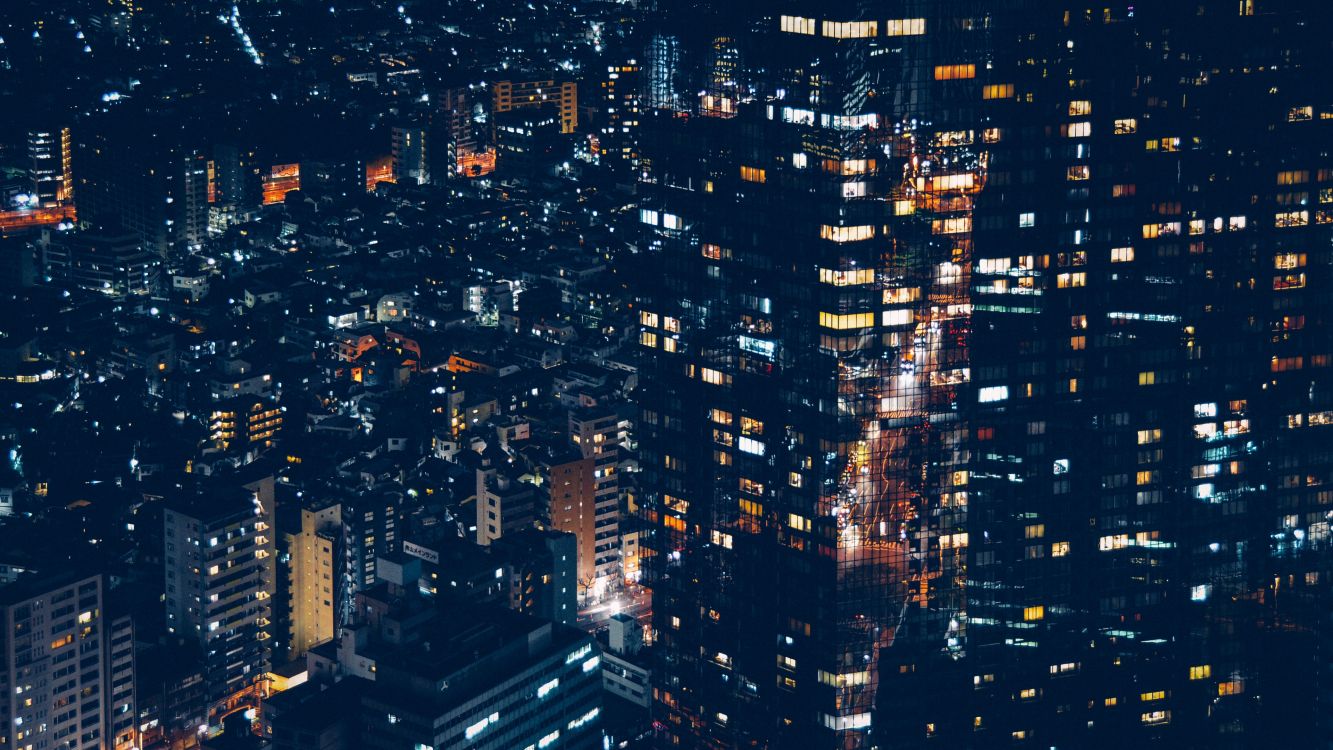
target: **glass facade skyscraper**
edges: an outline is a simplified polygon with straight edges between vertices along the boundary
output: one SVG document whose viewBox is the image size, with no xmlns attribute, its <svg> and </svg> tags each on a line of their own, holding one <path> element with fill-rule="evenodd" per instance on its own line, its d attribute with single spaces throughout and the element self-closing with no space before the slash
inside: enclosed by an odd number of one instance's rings
<svg viewBox="0 0 1333 750">
<path fill-rule="evenodd" d="M 1311 727 L 1321 568 L 1328 531 L 1329 416 L 1327 294 L 1333 171 L 1326 147 L 1333 104 L 1317 81 L 1327 49 L 1313 4 L 1206 2 L 1078 8 L 1065 2 L 967 2 L 669 4 L 651 41 L 643 143 L 639 209 L 646 255 L 662 282 L 641 292 L 640 339 L 645 355 L 641 432 L 642 504 L 653 532 L 643 570 L 654 594 L 655 694 L 666 745 L 713 747 L 1078 747 L 1137 740 L 1175 747 L 1256 747 Z"/>
</svg>

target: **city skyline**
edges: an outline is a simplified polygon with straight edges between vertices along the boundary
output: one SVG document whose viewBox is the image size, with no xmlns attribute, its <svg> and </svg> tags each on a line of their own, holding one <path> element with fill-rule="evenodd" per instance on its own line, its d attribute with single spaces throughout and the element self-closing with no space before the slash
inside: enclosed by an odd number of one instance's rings
<svg viewBox="0 0 1333 750">
<path fill-rule="evenodd" d="M 1315 0 L 1228 0 L 1087 6 L 1056 0 L 111 0 L 13 0 L 0 15 L 0 468 L 0 748 L 515 748 L 831 749 L 1306 746 L 1330 744 L 1333 522 L 1333 176 L 1332 13 Z"/>
</svg>

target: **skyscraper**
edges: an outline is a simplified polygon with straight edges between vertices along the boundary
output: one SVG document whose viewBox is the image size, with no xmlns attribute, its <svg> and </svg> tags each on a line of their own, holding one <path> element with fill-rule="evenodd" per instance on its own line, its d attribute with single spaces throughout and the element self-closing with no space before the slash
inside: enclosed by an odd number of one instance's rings
<svg viewBox="0 0 1333 750">
<path fill-rule="evenodd" d="M 31 573 L 0 587 L 0 697 L 0 745 L 16 748 L 39 747 L 106 748 L 121 750 L 138 746 L 132 625 L 129 618 L 108 615 L 103 576 L 64 572 L 52 574 Z"/>
<path fill-rule="evenodd" d="M 997 54 L 984 73 L 981 108 L 989 167 L 973 221 L 971 385 L 964 405 L 969 427 L 967 598 L 964 657 L 953 670 L 928 643 L 893 660 L 903 684 L 883 693 L 881 745 L 914 747 L 929 740 L 980 745 L 1021 742 L 1043 747 L 1158 742 L 1171 747 L 1264 747 L 1310 740 L 1317 617 L 1316 595 L 1327 545 L 1329 438 L 1320 434 L 1329 408 L 1328 227 L 1330 99 L 1316 82 L 1329 43 L 1310 34 L 1322 13 L 1309 3 L 1126 4 L 1090 11 L 1062 3 L 1033 3 L 1016 16 L 996 11 Z"/>
<path fill-rule="evenodd" d="M 210 722 L 217 723 L 237 705 L 258 700 L 253 691 L 272 664 L 269 643 L 270 601 L 275 590 L 272 523 L 273 483 L 271 476 L 243 486 L 223 485 L 204 493 L 188 494 L 170 500 L 164 514 L 166 613 L 168 631 L 202 648 Z"/>
<path fill-rule="evenodd" d="M 315 501 L 303 503 L 299 510 L 299 527 L 283 532 L 287 555 L 287 595 L 289 599 L 289 651 L 286 656 L 291 659 L 300 658 L 312 647 L 336 637 L 337 628 L 344 620 L 346 591 L 346 563 L 344 549 L 345 538 L 341 504 Z"/>
<path fill-rule="evenodd" d="M 851 3 L 786 14 L 714 15 L 692 8 L 699 34 L 678 39 L 698 96 L 688 107 L 646 113 L 640 217 L 664 282 L 642 306 L 640 343 L 649 352 L 642 419 L 643 502 L 655 530 L 645 564 L 659 640 L 658 698 L 671 743 L 722 747 L 861 747 L 872 722 L 881 652 L 892 643 L 905 609 L 921 609 L 943 630 L 957 607 L 962 517 L 955 509 L 963 439 L 958 403 L 966 359 L 969 210 L 983 162 L 970 140 L 924 127 L 927 100 L 948 115 L 949 97 L 965 97 L 941 85 L 933 63 L 951 42 L 961 62 L 972 39 L 938 40 L 923 35 L 923 19 L 880 17 Z M 966 18 L 966 4 L 951 4 L 947 12 Z M 943 537 L 951 547 L 931 549 Z"/>
<path fill-rule="evenodd" d="M 47 130 L 31 130 L 28 134 L 28 155 L 31 162 L 30 172 L 33 183 L 33 194 L 36 204 L 41 205 L 69 202 L 73 196 L 72 154 L 70 129 L 66 127 Z"/>
<path fill-rule="evenodd" d="M 92 228 L 113 231 L 123 229 L 137 233 L 148 248 L 164 255 L 171 249 L 194 249 L 201 246 L 207 231 L 209 208 L 209 161 L 193 123 L 185 123 L 176 112 L 166 111 L 135 111 L 104 114 L 75 131 L 74 169 L 81 221 Z"/>
<path fill-rule="evenodd" d="M 593 510 L 594 542 L 592 550 L 593 560 L 593 578 L 591 582 L 581 581 L 586 596 L 599 597 L 622 581 L 620 553 L 620 523 L 622 490 L 619 472 L 627 438 L 625 421 L 616 410 L 602 407 L 583 407 L 570 412 L 568 422 L 571 442 L 584 458 L 593 460 Z"/>
<path fill-rule="evenodd" d="M 1313 5 L 1218 2 L 1086 10 L 1058 2 L 978 2 L 668 4 L 649 52 L 640 211 L 646 256 L 661 281 L 641 288 L 640 343 L 646 354 L 641 427 L 642 502 L 653 531 L 644 562 L 658 640 L 655 686 L 665 745 L 717 747 L 1087 746 L 1110 741 L 1163 741 L 1174 746 L 1255 746 L 1262 726 L 1309 727 L 1302 668 L 1259 655 L 1313 647 L 1318 558 L 1326 538 L 1328 439 L 1308 436 L 1326 421 L 1330 340 L 1323 296 L 1332 213 L 1319 208 L 1333 173 L 1319 147 L 1331 102 L 1317 94 L 1311 63 L 1328 45 L 1309 36 Z"/>
</svg>

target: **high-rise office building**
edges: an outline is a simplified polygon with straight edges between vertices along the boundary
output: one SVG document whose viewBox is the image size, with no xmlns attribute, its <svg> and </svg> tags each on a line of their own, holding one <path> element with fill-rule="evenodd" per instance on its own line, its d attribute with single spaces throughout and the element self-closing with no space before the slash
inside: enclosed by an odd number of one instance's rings
<svg viewBox="0 0 1333 750">
<path fill-rule="evenodd" d="M 596 514 L 597 484 L 595 458 L 583 456 L 582 452 L 571 448 L 566 452 L 552 451 L 543 455 L 536 461 L 549 498 L 549 514 L 551 527 L 574 535 L 577 549 L 577 579 L 581 594 L 586 594 L 592 587 L 597 578 L 597 568 L 595 559 L 597 543 Z"/>
<path fill-rule="evenodd" d="M 507 534 L 489 545 L 492 552 L 505 563 L 509 579 L 509 607 L 516 611 L 565 625 L 574 625 L 578 614 L 577 543 L 575 535 L 557 530 L 531 528 Z"/>
<path fill-rule="evenodd" d="M 275 403 L 256 396 L 241 396 L 221 402 L 212 410 L 209 419 L 209 437 L 215 450 L 240 454 L 239 462 L 249 463 L 274 444 L 282 428 L 282 409 Z"/>
<path fill-rule="evenodd" d="M 890 747 L 1014 742 L 1063 747 L 1156 742 L 1172 747 L 1267 747 L 1307 742 L 1313 727 L 1313 649 L 1324 623 L 1317 613 L 1321 558 L 1328 543 L 1330 437 L 1321 433 L 1330 408 L 1329 254 L 1333 171 L 1326 148 L 1333 102 L 1316 82 L 1329 44 L 1311 33 L 1323 11 L 1308 2 L 1119 4 L 1091 11 L 1065 3 L 1034 3 L 995 12 L 997 50 L 992 59 L 940 61 L 976 65 L 987 172 L 973 218 L 971 382 L 964 409 L 968 417 L 966 618 L 958 618 L 966 659 L 947 660 L 927 641 L 894 657 L 890 673 L 903 684 L 884 691 L 878 740 Z"/>
<path fill-rule="evenodd" d="M 394 126 L 391 132 L 391 149 L 393 176 L 396 181 L 411 179 L 420 184 L 428 184 L 432 181 L 431 167 L 434 157 L 431 128 L 420 124 L 408 123 Z"/>
<path fill-rule="evenodd" d="M 30 171 L 32 182 L 32 194 L 37 205 L 48 205 L 71 202 L 73 195 L 72 153 L 71 131 L 67 126 L 58 128 L 30 130 L 28 134 L 28 156 L 31 162 Z"/>
<path fill-rule="evenodd" d="M 964 436 L 958 409 L 959 385 L 966 375 L 968 213 L 980 163 L 965 138 L 924 127 L 925 103 L 941 85 L 932 63 L 947 52 L 962 59 L 984 36 L 932 40 L 922 34 L 923 21 L 849 3 L 812 3 L 775 13 L 712 14 L 692 7 L 694 33 L 681 29 L 672 45 L 684 69 L 649 79 L 686 78 L 697 95 L 678 107 L 645 112 L 640 217 L 663 282 L 642 305 L 640 343 L 647 354 L 641 424 L 641 501 L 653 530 L 642 567 L 651 588 L 658 645 L 654 677 L 666 742 L 715 747 L 861 747 L 872 725 L 882 652 L 892 644 L 905 609 L 920 610 L 945 623 L 958 608 L 959 553 L 951 547 L 964 533 L 957 487 Z M 935 21 L 944 30 L 967 19 L 961 2 Z"/>
<path fill-rule="evenodd" d="M 0 588 L 0 746 L 24 750 L 31 748 L 72 748 L 124 750 L 139 746 L 135 694 L 133 630 L 130 618 L 112 615 L 107 609 L 105 581 L 100 574 L 58 573 L 30 573 Z"/>
<path fill-rule="evenodd" d="M 525 480 L 522 469 L 504 451 L 494 450 L 474 469 L 475 483 L 474 506 L 476 514 L 476 542 L 485 546 L 507 534 L 531 528 L 546 520 L 547 512 L 546 498 L 537 485 Z"/>
<path fill-rule="evenodd" d="M 299 659 L 312 647 L 336 637 L 338 627 L 344 619 L 346 579 L 342 509 L 338 503 L 315 502 L 303 504 L 299 511 L 299 527 L 284 531 L 286 553 L 289 644 L 287 658 Z"/>
<path fill-rule="evenodd" d="M 600 163 L 612 166 L 627 167 L 638 166 L 638 130 L 641 98 L 643 94 L 642 67 L 636 52 L 627 52 L 617 57 L 610 58 L 613 62 L 589 77 L 585 84 L 584 106 L 588 112 L 584 121 L 596 144 L 596 157 Z"/>
<path fill-rule="evenodd" d="M 164 255 L 171 249 L 198 249 L 207 235 L 209 212 L 209 158 L 189 124 L 181 120 L 179 113 L 151 111 L 115 112 L 102 115 L 77 130 L 74 159 L 81 222 L 95 228 L 114 231 L 122 228 L 137 233 L 148 248 Z"/>
<path fill-rule="evenodd" d="M 139 234 L 121 230 L 102 234 L 97 232 L 46 233 L 40 243 L 43 274 L 53 282 L 117 297 L 132 295 L 151 295 L 159 290 L 162 257 L 146 248 Z"/>
<path fill-rule="evenodd" d="M 527 107 L 515 108 L 496 113 L 493 117 L 496 159 L 495 166 L 498 171 L 508 175 L 537 176 L 552 168 L 556 162 L 566 156 L 560 130 L 559 111 L 552 105 L 541 107 Z"/>
<path fill-rule="evenodd" d="M 640 212 L 647 254 L 662 282 L 642 291 L 641 501 L 652 530 L 644 562 L 657 638 L 654 680 L 663 745 L 718 747 L 1100 746 L 1106 742 L 1157 741 L 1173 747 L 1259 746 L 1312 725 L 1313 668 L 1262 654 L 1314 652 L 1320 551 L 1327 542 L 1328 402 L 1327 272 L 1333 172 L 1322 149 L 1333 103 L 1318 93 L 1314 62 L 1328 45 L 1312 36 L 1313 4 L 1208 2 L 1085 9 L 1054 1 L 975 2 L 669 4 L 648 51 Z"/>
<path fill-rule="evenodd" d="M 601 655 L 593 638 L 573 627 L 489 606 L 455 602 L 446 610 L 436 610 L 414 590 L 381 585 L 357 596 L 358 622 L 344 634 L 341 648 L 311 655 L 312 679 L 266 703 L 265 712 L 277 748 L 356 747 L 393 749 L 422 747 L 509 750 L 593 750 L 603 746 Z"/>
<path fill-rule="evenodd" d="M 346 563 L 348 567 L 349 595 L 374 585 L 377 580 L 376 567 L 378 558 L 391 556 L 401 550 L 399 523 L 402 511 L 403 493 L 400 486 L 388 485 L 367 488 L 340 496 L 345 537 Z"/>
<path fill-rule="evenodd" d="M 578 88 L 575 80 L 560 81 L 552 79 L 535 79 L 531 80 L 507 80 L 495 82 L 492 87 L 492 114 L 499 114 L 518 109 L 551 109 L 558 113 L 559 131 L 563 134 L 572 134 L 578 129 Z"/>
<path fill-rule="evenodd" d="M 622 513 L 622 487 L 620 481 L 620 469 L 628 439 L 628 422 L 612 407 L 586 407 L 570 411 L 568 426 L 571 442 L 584 458 L 593 460 L 593 508 L 594 544 L 592 549 L 594 579 L 584 594 L 597 599 L 622 582 L 620 521 Z"/>
<path fill-rule="evenodd" d="M 216 722 L 239 705 L 257 704 L 259 684 L 271 665 L 270 633 L 271 601 L 274 593 L 273 482 L 271 477 L 241 485 L 221 484 L 201 492 L 188 492 L 169 500 L 164 515 L 165 606 L 168 631 L 202 648 L 210 722 Z"/>
</svg>

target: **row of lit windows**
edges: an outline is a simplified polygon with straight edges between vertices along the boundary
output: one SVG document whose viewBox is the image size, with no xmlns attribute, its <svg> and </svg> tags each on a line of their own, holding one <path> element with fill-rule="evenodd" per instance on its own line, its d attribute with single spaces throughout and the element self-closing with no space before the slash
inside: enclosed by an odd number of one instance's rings
<svg viewBox="0 0 1333 750">
<path fill-rule="evenodd" d="M 781 15 L 778 26 L 782 32 L 809 35 L 815 35 L 818 28 L 824 37 L 841 39 L 854 38 L 867 38 L 876 36 L 879 28 L 878 21 L 852 21 L 842 22 L 825 20 L 821 23 L 813 18 L 788 15 Z M 890 19 L 885 22 L 884 31 L 886 36 L 898 36 L 921 35 L 925 33 L 926 23 L 924 18 Z"/>
<path fill-rule="evenodd" d="M 829 240 L 834 242 L 841 243 L 860 241 L 873 238 L 875 234 L 875 227 L 871 225 L 864 225 L 845 227 L 841 226 L 821 225 L 820 234 L 821 239 Z"/>
<path fill-rule="evenodd" d="M 976 72 L 976 68 L 975 64 L 968 63 L 966 64 L 956 64 L 935 66 L 934 71 L 934 79 L 938 81 L 949 80 L 958 80 L 971 79 L 975 78 Z"/>
</svg>

